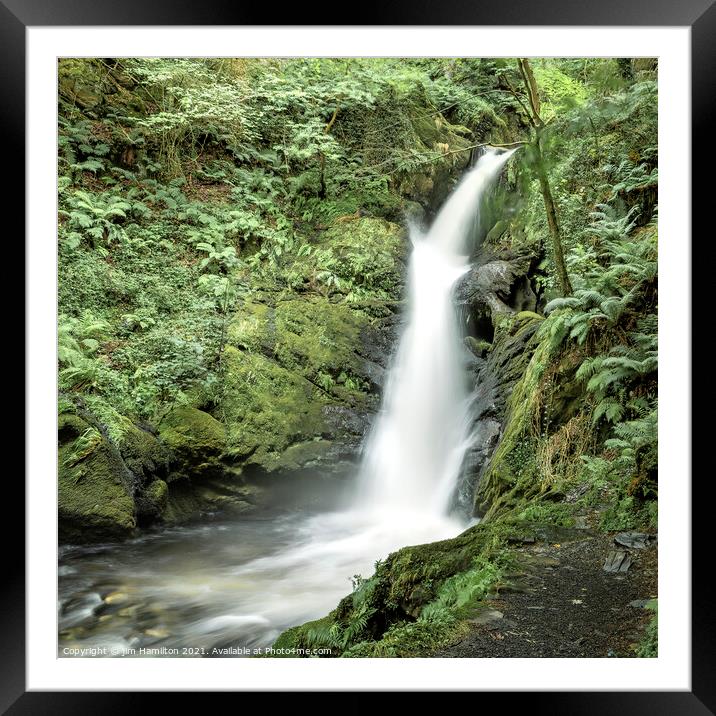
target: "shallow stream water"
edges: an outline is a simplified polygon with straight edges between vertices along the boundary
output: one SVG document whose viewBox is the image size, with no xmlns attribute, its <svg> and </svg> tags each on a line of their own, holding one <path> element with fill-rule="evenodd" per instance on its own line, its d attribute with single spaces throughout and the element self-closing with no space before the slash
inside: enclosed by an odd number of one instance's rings
<svg viewBox="0 0 716 716">
<path fill-rule="evenodd" d="M 59 656 L 250 656 L 255 648 L 269 647 L 284 628 L 326 615 L 351 589 L 354 575 L 371 576 L 375 562 L 401 546 L 451 537 L 462 529 L 461 523 L 445 518 L 424 522 L 424 515 L 392 513 L 384 522 L 381 515 L 339 511 L 310 514 L 277 513 L 260 516 L 245 516 L 193 526 L 167 528 L 121 544 L 62 547 L 60 558 L 59 579 Z"/>
</svg>

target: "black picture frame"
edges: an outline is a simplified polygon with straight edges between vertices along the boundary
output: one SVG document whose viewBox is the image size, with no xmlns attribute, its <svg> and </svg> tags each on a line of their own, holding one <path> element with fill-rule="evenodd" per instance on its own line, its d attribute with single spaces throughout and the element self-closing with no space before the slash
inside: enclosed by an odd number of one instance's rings
<svg viewBox="0 0 716 716">
<path fill-rule="evenodd" d="M 445 0 L 432 4 L 396 0 L 386 3 L 361 3 L 347 25 L 608 26 L 687 26 L 691 28 L 692 143 L 700 151 L 692 154 L 692 217 L 705 228 L 711 202 L 711 181 L 698 181 L 697 167 L 706 175 L 716 114 L 714 92 L 716 73 L 716 7 L 713 0 L 601 0 L 591 3 L 568 0 L 502 0 L 498 3 L 467 4 L 459 0 Z M 150 2 L 135 0 L 0 0 L 0 71 L 2 94 L 1 113 L 4 167 L 13 167 L 13 179 L 5 189 L 7 206 L 24 205 L 25 184 L 18 180 L 19 167 L 25 167 L 25 29 L 32 26 L 221 25 L 266 25 L 280 9 L 282 25 L 337 24 L 335 6 L 313 15 L 325 22 L 310 22 L 305 5 L 270 7 L 223 0 L 154 0 Z M 500 707 L 524 708 L 533 714 L 650 714 L 716 714 L 716 630 L 708 584 L 711 542 L 707 514 L 712 469 L 692 483 L 692 567 L 692 686 L 689 692 L 514 692 L 477 695 L 476 708 L 493 708 L 486 702 L 497 696 Z M 0 674 L 0 710 L 7 714 L 126 713 L 145 706 L 154 709 L 167 694 L 119 692 L 26 692 L 25 678 L 25 553 L 5 536 L 5 581 L 0 593 L 0 638 L 4 646 Z M 5 506 L 24 504 L 24 490 L 18 479 L 6 480 L 5 489 L 17 492 L 6 497 Z M 341 707 L 359 708 L 366 695 L 359 694 Z M 293 709 L 306 701 L 293 695 Z M 682 475 L 685 487 L 692 476 Z M 678 237 L 686 244 L 691 237 Z"/>
</svg>

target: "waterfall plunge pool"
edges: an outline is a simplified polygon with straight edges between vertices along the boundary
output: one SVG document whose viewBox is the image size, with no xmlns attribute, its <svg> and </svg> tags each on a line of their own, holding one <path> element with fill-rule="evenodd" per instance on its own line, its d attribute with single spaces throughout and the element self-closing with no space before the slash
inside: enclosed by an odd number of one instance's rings
<svg viewBox="0 0 716 716">
<path fill-rule="evenodd" d="M 270 646 L 283 629 L 327 615 L 350 590 L 357 574 L 365 578 L 373 574 L 375 562 L 401 547 L 448 538 L 458 534 L 466 525 L 445 517 L 426 521 L 424 513 L 377 512 L 339 511 L 247 515 L 190 526 L 165 528 L 123 543 L 60 548 L 58 621 L 59 629 L 58 656 L 154 656 L 197 657 L 249 656 Z"/>
</svg>

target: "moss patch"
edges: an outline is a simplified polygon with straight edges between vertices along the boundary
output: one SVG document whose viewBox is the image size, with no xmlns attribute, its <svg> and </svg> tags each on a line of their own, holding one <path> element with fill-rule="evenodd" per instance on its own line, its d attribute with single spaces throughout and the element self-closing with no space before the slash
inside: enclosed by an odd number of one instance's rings
<svg viewBox="0 0 716 716">
<path fill-rule="evenodd" d="M 181 406 L 171 411 L 162 421 L 160 435 L 163 442 L 173 453 L 171 480 L 183 476 L 195 477 L 216 471 L 226 444 L 226 432 L 224 426 L 208 413 L 189 406 Z"/>
<path fill-rule="evenodd" d="M 294 443 L 303 442 L 321 434 L 325 428 L 321 408 L 327 401 L 319 388 L 306 379 L 262 355 L 239 350 L 230 346 L 225 351 L 226 373 L 226 387 L 221 407 L 228 430 L 228 455 L 271 471 L 280 466 L 282 452 Z"/>
<path fill-rule="evenodd" d="M 96 429 L 76 415 L 61 415 L 58 423 L 59 447 L 58 502 L 59 536 L 62 542 L 81 542 L 117 539 L 129 536 L 136 526 L 134 501 L 125 488 L 126 478 L 126 469 L 118 455 Z"/>
<path fill-rule="evenodd" d="M 276 302 L 274 306 L 247 302 L 237 312 L 228 331 L 228 345 L 225 354 L 225 384 L 219 412 L 228 432 L 228 454 L 233 458 L 269 471 L 295 468 L 319 458 L 331 445 L 323 438 L 332 435 L 324 417 L 323 408 L 328 405 L 362 406 L 366 404 L 370 372 L 365 360 L 356 351 L 361 343 L 361 333 L 369 324 L 369 318 L 343 302 L 335 303 L 322 295 Z"/>
</svg>

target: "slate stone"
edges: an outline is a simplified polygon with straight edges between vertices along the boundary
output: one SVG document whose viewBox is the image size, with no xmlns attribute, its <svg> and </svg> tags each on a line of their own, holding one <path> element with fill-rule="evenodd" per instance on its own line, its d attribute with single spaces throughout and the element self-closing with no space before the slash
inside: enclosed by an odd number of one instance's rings
<svg viewBox="0 0 716 716">
<path fill-rule="evenodd" d="M 645 533 L 633 532 L 623 532 L 616 535 L 614 539 L 616 543 L 624 547 L 635 549 L 644 549 L 649 546 L 653 539 L 653 536 Z"/>
<path fill-rule="evenodd" d="M 609 553 L 603 566 L 603 570 L 610 573 L 626 572 L 631 565 L 631 557 L 627 551 L 616 550 Z"/>
</svg>

